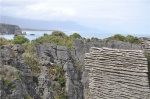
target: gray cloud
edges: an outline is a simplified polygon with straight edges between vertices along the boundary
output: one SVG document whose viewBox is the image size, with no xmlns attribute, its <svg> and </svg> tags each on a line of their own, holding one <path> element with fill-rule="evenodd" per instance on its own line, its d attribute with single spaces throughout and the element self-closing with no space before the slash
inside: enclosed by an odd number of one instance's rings
<svg viewBox="0 0 150 99">
<path fill-rule="evenodd" d="M 145 22 L 147 26 L 147 22 L 149 15 L 148 16 L 149 11 L 149 7 L 148 7 L 150 4 L 149 0 L 1 0 L 0 5 L 1 3 L 1 15 L 5 15 L 17 17 L 34 19 L 41 20 L 59 20 L 57 21 L 64 20 L 68 20 L 75 21 L 83 25 L 86 25 L 91 27 L 95 27 L 100 28 L 98 27 L 107 28 L 116 28 L 121 27 L 119 28 L 125 27 L 124 29 L 132 30 L 132 28 L 136 29 L 136 26 L 139 27 L 145 26 Z M 140 22 L 145 21 L 142 23 Z"/>
</svg>

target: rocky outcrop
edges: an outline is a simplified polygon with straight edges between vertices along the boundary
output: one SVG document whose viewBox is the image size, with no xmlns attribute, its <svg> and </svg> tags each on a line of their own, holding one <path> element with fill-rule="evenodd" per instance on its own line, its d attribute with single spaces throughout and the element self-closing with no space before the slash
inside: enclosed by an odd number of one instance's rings
<svg viewBox="0 0 150 99">
<path fill-rule="evenodd" d="M 80 63 L 84 64 L 84 53 L 86 53 L 90 51 L 88 50 L 92 47 L 99 47 L 97 48 L 105 47 L 112 48 L 121 49 L 136 50 L 142 50 L 143 48 L 141 44 L 132 44 L 128 42 L 117 41 L 113 40 L 115 41 L 111 40 L 113 41 L 104 41 L 97 39 L 91 39 L 91 41 L 87 42 L 86 40 L 82 39 L 75 39 L 74 41 L 75 51 L 76 55 L 75 53 L 76 59 L 78 59 Z"/>
<path fill-rule="evenodd" d="M 47 67 L 43 66 L 42 66 L 41 70 L 41 74 L 38 78 L 38 85 L 36 89 L 38 94 L 40 94 L 41 98 L 44 99 L 54 99 L 52 91 L 50 89 L 51 85 L 50 76 L 49 76 Z"/>
<path fill-rule="evenodd" d="M 94 47 L 90 49 L 90 53 L 86 53 L 85 56 L 85 69 L 90 72 L 88 72 L 89 78 L 88 88 L 86 90 L 87 93 L 85 93 L 85 99 L 124 99 L 128 98 L 141 99 L 149 99 L 150 97 L 149 85 L 148 74 L 148 67 L 147 60 L 144 55 L 142 50 L 124 50 L 120 49 L 100 48 L 96 48 Z"/>
<path fill-rule="evenodd" d="M 22 57 L 22 52 L 23 54 L 24 50 L 21 45 L 15 45 L 11 47 L 9 46 L 2 46 L 1 51 L 0 49 L 1 56 L 0 54 L 1 64 L 1 69 L 0 67 L 2 79 L 1 80 L 1 98 L 4 99 L 22 99 L 29 98 L 29 97 L 38 99 L 38 95 L 36 94 L 35 85 L 34 87 L 33 77 L 31 71 L 31 70 L 28 65 L 27 65 Z"/>
<path fill-rule="evenodd" d="M 35 44 L 36 55 L 43 65 L 44 66 L 49 66 L 54 64 L 58 66 L 63 66 L 65 72 L 66 84 L 66 95 L 68 99 L 82 99 L 84 98 L 83 93 L 86 93 L 86 91 L 83 92 L 83 86 L 85 89 L 88 85 L 88 81 L 89 77 L 88 76 L 88 72 L 84 67 L 84 54 L 89 52 L 89 49 L 92 47 L 100 47 L 98 48 L 105 47 L 122 49 L 132 49 L 130 50 L 137 49 L 142 49 L 142 46 L 137 44 L 131 44 L 126 42 L 116 41 L 112 41 L 104 42 L 100 40 L 94 39 L 93 39 L 89 42 L 88 42 L 84 39 L 75 39 L 74 42 L 74 49 L 71 50 L 64 46 L 58 46 L 54 44 L 47 43 L 39 44 Z"/>
<path fill-rule="evenodd" d="M 16 25 L 4 24 L 0 24 L 0 34 L 16 34 L 21 35 L 22 33 L 22 31 L 20 27 Z"/>
<path fill-rule="evenodd" d="M 83 89 L 81 81 L 81 73 L 78 68 L 75 60 L 74 59 L 76 58 L 72 57 L 76 55 L 75 54 L 73 55 L 71 54 L 75 53 L 72 49 L 72 51 L 67 48 L 68 47 L 62 46 L 57 46 L 53 44 L 46 43 L 42 44 L 35 44 L 36 54 L 39 59 L 40 59 L 42 64 L 44 65 L 48 64 L 48 66 L 53 65 L 59 66 L 61 67 L 62 65 L 65 72 L 65 73 L 66 74 L 61 76 L 65 76 L 66 80 L 66 93 L 67 93 L 66 95 L 67 99 L 83 99 Z"/>
<path fill-rule="evenodd" d="M 10 98 L 11 99 L 31 98 L 38 99 L 54 99 L 57 95 L 61 95 L 67 98 L 68 99 L 83 99 L 88 97 L 85 97 L 91 94 L 89 92 L 94 89 L 89 90 L 89 83 L 90 85 L 89 79 L 91 80 L 90 76 L 87 74 L 91 73 L 89 69 L 86 68 L 86 64 L 84 67 L 84 54 L 89 52 L 90 47 L 97 47 L 101 48 L 106 47 L 114 49 L 116 48 L 118 49 L 140 50 L 144 48 L 139 44 L 131 44 L 126 42 L 116 41 L 104 41 L 96 39 L 92 39 L 91 41 L 87 41 L 84 39 L 75 39 L 74 42 L 74 49 L 70 49 L 65 46 L 60 46 L 53 44 L 47 43 L 39 44 L 35 44 L 35 53 L 40 62 L 41 74 L 36 77 L 33 76 L 30 68 L 25 62 L 22 56 L 22 55 L 25 51 L 22 46 L 18 45 L 13 45 L 12 47 L 8 46 L 1 46 L 0 61 L 1 59 L 0 64 L 2 64 L 2 67 L 0 67 L 0 70 L 7 71 L 8 75 L 7 74 L 3 72 L 2 80 L 1 78 L 0 81 L 0 93 L 2 97 L 2 99 Z M 50 72 L 57 72 L 57 70 L 62 72 L 52 76 L 51 78 L 48 69 L 55 69 Z M 61 84 L 63 79 L 64 76 L 65 78 L 65 85 Z M 131 75 L 126 75 L 125 77 L 130 80 L 133 77 L 129 78 L 129 76 Z M 12 77 L 13 80 L 11 81 L 8 80 L 8 77 Z M 64 89 L 66 90 L 66 94 L 62 93 Z M 11 76 L 8 74 L 16 74 L 18 75 Z M 113 78 L 117 76 L 113 77 L 108 74 L 108 77 Z M 140 77 L 136 79 L 136 80 L 140 81 Z M 92 70 L 96 67 L 91 66 Z M 98 63 L 95 58 L 95 64 Z M 104 61 L 109 64 L 109 59 L 108 61 Z M 121 73 L 118 77 L 122 77 Z M 122 50 L 117 50 L 121 53 Z M 113 74 L 114 72 L 110 71 L 109 72 Z M 101 53 L 107 53 L 105 51 Z M 121 56 L 123 57 L 119 59 L 121 59 L 125 56 Z M 145 73 L 144 71 L 143 73 L 139 73 L 141 74 Z M 136 86 L 140 83 L 135 83 L 137 84 Z M 141 61 L 138 63 L 141 64 Z M 57 81 L 60 80 L 60 83 Z M 139 55 L 138 53 L 135 54 Z M 60 94 L 56 94 L 59 93 L 60 91 Z M 107 69 L 110 67 L 106 68 Z M 56 73 L 51 73 L 54 74 Z M 5 77 L 3 76 L 6 75 Z M 102 81 L 101 84 L 103 83 Z M 132 85 L 130 82 L 129 83 Z M 145 93 L 146 95 L 146 90 Z"/>
<path fill-rule="evenodd" d="M 76 65 L 73 61 L 69 60 L 65 63 L 64 68 L 66 81 L 66 85 L 67 99 L 83 99 L 83 87 L 81 81 L 81 72 L 78 70 Z"/>
</svg>

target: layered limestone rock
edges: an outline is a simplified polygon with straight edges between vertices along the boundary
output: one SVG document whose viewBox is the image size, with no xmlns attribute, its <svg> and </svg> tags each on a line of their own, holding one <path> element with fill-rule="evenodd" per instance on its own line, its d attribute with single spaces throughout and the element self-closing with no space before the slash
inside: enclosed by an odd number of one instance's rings
<svg viewBox="0 0 150 99">
<path fill-rule="evenodd" d="M 148 54 L 150 55 L 150 38 L 143 37 L 142 39 L 141 37 L 142 45 Z"/>
<path fill-rule="evenodd" d="M 74 42 L 74 49 L 71 50 L 69 49 L 65 46 L 58 46 L 54 44 L 47 43 L 39 44 L 35 44 L 35 46 L 36 54 L 38 58 L 43 65 L 44 66 L 49 66 L 54 64 L 58 66 L 64 66 L 65 75 L 66 79 L 66 95 L 68 99 L 74 99 L 78 98 L 79 99 L 83 99 L 83 84 L 85 88 L 88 86 L 88 79 L 89 79 L 87 70 L 85 70 L 84 65 L 84 54 L 88 52 L 90 48 L 95 46 L 100 48 L 106 46 L 104 47 L 115 48 L 122 49 L 120 48 L 127 49 L 132 49 L 130 50 L 137 49 L 142 49 L 142 46 L 137 44 L 132 44 L 125 42 L 118 41 L 114 41 L 102 42 L 101 40 L 93 39 L 89 42 L 83 39 L 75 39 Z M 86 93 L 85 90 L 84 93 Z"/>
<path fill-rule="evenodd" d="M 0 34 L 16 34 L 21 35 L 22 33 L 22 31 L 20 27 L 16 25 L 4 24 L 0 24 Z"/>
<path fill-rule="evenodd" d="M 97 48 L 93 47 L 90 49 L 90 53 L 86 53 L 85 56 L 85 68 L 88 72 L 89 77 L 88 88 L 85 88 L 84 92 L 85 99 L 132 99 L 130 98 L 139 99 L 149 99 L 150 97 L 149 83 L 148 76 L 148 68 L 147 60 L 145 56 L 141 50 L 127 50 L 119 49 L 101 48 Z"/>
</svg>

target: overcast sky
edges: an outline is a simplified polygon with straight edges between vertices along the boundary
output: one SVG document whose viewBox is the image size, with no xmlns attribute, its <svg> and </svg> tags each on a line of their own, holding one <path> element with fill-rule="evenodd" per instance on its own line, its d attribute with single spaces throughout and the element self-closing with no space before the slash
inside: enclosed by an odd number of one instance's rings
<svg viewBox="0 0 150 99">
<path fill-rule="evenodd" d="M 54 20 L 61 21 L 65 21 L 67 20 L 76 22 L 82 25 L 90 27 L 94 27 L 101 30 L 101 29 L 114 32 L 117 33 L 140 34 L 150 34 L 150 0 L 0 0 L 0 9 L 1 15 L 6 15 L 16 17 L 27 18 L 32 19 L 54 21 Z"/>
</svg>

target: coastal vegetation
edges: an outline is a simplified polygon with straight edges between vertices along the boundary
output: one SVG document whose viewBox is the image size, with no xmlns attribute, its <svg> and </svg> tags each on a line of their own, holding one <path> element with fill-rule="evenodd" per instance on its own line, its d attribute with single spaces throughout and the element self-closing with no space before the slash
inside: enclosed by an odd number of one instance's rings
<svg viewBox="0 0 150 99">
<path fill-rule="evenodd" d="M 55 31 L 51 33 L 53 34 L 46 34 L 45 32 L 43 36 L 31 41 L 30 41 L 26 38 L 24 36 L 16 35 L 13 40 L 8 40 L 4 38 L 2 38 L 0 39 L 2 42 L 0 43 L 1 47 L 2 45 L 6 45 L 21 44 L 25 50 L 25 51 L 22 55 L 23 59 L 24 59 L 26 64 L 31 68 L 32 74 L 34 76 L 38 78 L 41 72 L 41 67 L 43 63 L 42 62 L 47 60 L 49 58 L 45 57 L 40 60 L 39 59 L 36 55 L 35 52 L 35 46 L 33 46 L 37 43 L 43 44 L 44 43 L 52 43 L 56 45 L 65 46 L 66 46 L 71 50 L 75 49 L 74 44 L 74 39 L 80 39 L 84 40 L 81 42 L 84 43 L 90 44 L 96 41 L 96 42 L 100 43 L 112 41 L 112 40 L 118 42 L 116 41 L 120 41 L 127 42 L 137 44 L 141 43 L 140 40 L 140 38 L 135 37 L 131 35 L 124 36 L 119 34 L 106 38 L 102 40 L 93 37 L 91 38 L 82 38 L 80 34 L 76 33 L 73 33 L 73 34 L 69 36 L 64 33 L 64 32 L 59 31 Z M 66 85 L 65 85 L 67 81 L 65 77 L 65 72 L 63 68 L 64 64 L 63 62 L 62 64 L 58 66 L 58 64 L 49 64 L 49 66 L 47 66 L 49 76 L 50 76 L 52 82 L 53 82 L 51 86 L 51 90 L 54 94 L 55 99 L 66 99 L 66 93 L 65 91 Z M 20 77 L 18 72 L 18 75 L 15 75 L 14 80 L 14 81 L 12 81 L 5 77 L 4 80 L 6 90 L 10 90 L 9 88 L 10 86 L 12 91 L 14 88 L 13 82 Z M 78 63 L 79 62 L 75 63 L 77 70 L 81 71 L 83 66 L 80 62 Z M 27 99 L 30 99 L 30 96 L 27 96 Z M 94 43 L 93 45 L 95 46 Z"/>
<path fill-rule="evenodd" d="M 14 44 L 22 44 L 26 42 L 29 42 L 29 40 L 23 36 L 17 35 L 15 35 L 13 41 Z"/>
<path fill-rule="evenodd" d="M 126 42 L 134 43 L 137 44 L 141 43 L 140 39 L 137 37 L 135 37 L 131 35 L 124 36 L 120 34 L 116 34 L 113 36 L 109 37 L 105 39 L 103 39 L 107 41 L 114 40 Z"/>
</svg>

